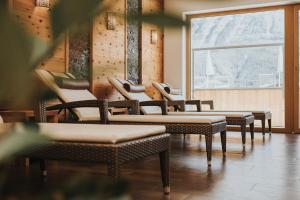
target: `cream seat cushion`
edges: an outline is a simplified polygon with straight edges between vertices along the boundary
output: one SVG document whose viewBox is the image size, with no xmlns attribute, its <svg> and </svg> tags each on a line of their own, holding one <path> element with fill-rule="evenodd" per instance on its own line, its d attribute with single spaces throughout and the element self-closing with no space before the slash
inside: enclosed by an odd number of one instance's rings
<svg viewBox="0 0 300 200">
<path fill-rule="evenodd" d="M 42 82 L 54 92 L 61 99 L 65 102 L 68 103 L 76 101 L 93 100 L 97 100 L 97 99 L 90 91 L 86 90 L 79 90 L 65 89 L 59 88 L 59 87 L 55 82 L 54 78 L 48 71 L 40 69 L 37 69 L 35 72 Z M 100 120 L 100 115 L 99 110 L 98 108 L 90 107 L 86 107 L 82 108 L 75 108 L 71 110 L 76 114 L 79 119 L 79 121 L 87 121 L 92 119 L 95 120 Z"/>
<path fill-rule="evenodd" d="M 121 93 L 126 99 L 131 100 L 145 101 L 152 101 L 152 99 L 144 92 L 136 93 L 128 92 L 124 89 L 123 85 L 118 79 L 112 78 L 108 78 L 109 82 L 114 86 L 117 91 Z M 155 115 L 162 114 L 161 108 L 158 106 L 142 106 L 141 109 L 142 112 L 147 115 Z"/>
<path fill-rule="evenodd" d="M 114 144 L 134 140 L 165 133 L 166 129 L 165 126 L 159 126 L 121 125 L 113 125 L 79 124 L 69 124 L 47 123 L 39 123 L 40 129 L 42 134 L 48 137 L 52 140 L 56 141 L 88 143 Z M 0 124 L 0 132 L 6 131 L 13 126 L 10 124 Z M 22 129 L 22 125 L 17 123 L 17 127 L 20 131 Z"/>
<path fill-rule="evenodd" d="M 271 113 L 271 111 L 250 111 L 254 114 L 264 114 Z"/>
<path fill-rule="evenodd" d="M 186 103 L 185 108 L 185 112 L 197 112 L 197 106 L 195 105 L 187 105 Z"/>
<path fill-rule="evenodd" d="M 185 116 L 217 116 L 234 117 L 245 117 L 250 116 L 253 114 L 250 112 L 218 112 L 213 111 L 211 112 L 171 112 L 167 113 L 170 115 Z"/>
<path fill-rule="evenodd" d="M 254 114 L 266 114 L 271 113 L 271 111 L 265 110 L 266 111 L 261 110 L 255 111 L 218 111 L 215 110 L 211 112 L 250 112 Z M 210 112 L 209 110 L 208 112 Z"/>
<path fill-rule="evenodd" d="M 4 123 L 4 122 L 1 116 L 0 117 L 0 124 Z"/>
<path fill-rule="evenodd" d="M 166 92 L 164 88 L 161 84 L 162 83 L 154 82 L 153 81 L 153 86 L 167 99 L 172 101 L 181 100 L 185 100 L 184 96 L 182 95 L 173 95 Z"/>
<path fill-rule="evenodd" d="M 223 116 L 181 116 L 161 115 L 115 115 L 112 115 L 108 116 L 109 121 L 114 122 L 128 122 L 149 123 L 197 123 L 201 123 L 210 124 L 218 122 L 222 122 L 226 120 L 227 119 Z"/>
</svg>

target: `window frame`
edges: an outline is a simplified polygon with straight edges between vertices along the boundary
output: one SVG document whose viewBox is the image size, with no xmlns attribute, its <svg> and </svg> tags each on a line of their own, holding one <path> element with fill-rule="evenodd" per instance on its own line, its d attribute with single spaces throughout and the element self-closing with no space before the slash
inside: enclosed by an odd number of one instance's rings
<svg viewBox="0 0 300 200">
<path fill-rule="evenodd" d="M 285 19 L 284 30 L 285 35 L 284 42 L 285 46 L 284 51 L 284 85 L 285 115 L 285 126 L 282 128 L 274 128 L 272 132 L 287 133 L 291 133 L 300 132 L 298 124 L 299 113 L 298 109 L 296 110 L 299 106 L 297 101 L 299 97 L 295 96 L 299 93 L 297 90 L 299 87 L 296 88 L 295 85 L 298 86 L 298 75 L 296 75 L 295 70 L 298 74 L 298 64 L 295 64 L 296 59 L 299 59 L 294 56 L 295 48 L 294 41 L 298 41 L 295 31 L 296 27 L 298 27 L 295 22 L 296 8 L 300 9 L 300 4 L 295 4 L 285 5 L 243 9 L 226 11 L 195 14 L 187 15 L 186 19 L 190 27 L 186 29 L 186 97 L 193 100 L 193 79 L 192 75 L 193 70 L 191 66 L 191 20 L 195 18 L 199 18 L 240 14 L 260 12 L 266 11 L 283 10 Z M 256 128 L 256 131 L 260 131 L 260 128 Z M 233 128 L 232 130 L 238 130 Z"/>
</svg>

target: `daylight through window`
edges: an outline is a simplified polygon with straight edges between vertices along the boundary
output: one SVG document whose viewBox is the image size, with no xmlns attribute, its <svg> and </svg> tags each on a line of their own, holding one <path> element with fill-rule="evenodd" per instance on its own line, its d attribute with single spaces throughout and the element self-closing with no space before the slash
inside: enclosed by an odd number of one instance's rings
<svg viewBox="0 0 300 200">
<path fill-rule="evenodd" d="M 261 88 L 282 88 L 284 83 L 284 10 L 269 11 L 210 17 L 193 18 L 191 21 L 191 61 L 192 85 L 194 90 L 201 89 L 216 89 Z"/>
</svg>

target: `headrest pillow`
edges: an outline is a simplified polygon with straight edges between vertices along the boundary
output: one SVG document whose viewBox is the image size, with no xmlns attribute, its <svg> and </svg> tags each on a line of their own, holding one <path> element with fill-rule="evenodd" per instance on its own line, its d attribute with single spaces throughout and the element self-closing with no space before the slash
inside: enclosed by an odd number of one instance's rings
<svg viewBox="0 0 300 200">
<path fill-rule="evenodd" d="M 129 83 L 124 83 L 123 85 L 124 89 L 128 92 L 134 93 L 138 93 L 145 92 L 145 86 L 141 85 L 133 85 Z"/>
<path fill-rule="evenodd" d="M 181 91 L 178 89 L 173 89 L 168 86 L 164 86 L 164 90 L 169 94 L 174 95 L 181 95 Z"/>
<path fill-rule="evenodd" d="M 59 77 L 55 77 L 55 81 L 58 86 L 63 89 L 67 89 L 80 90 L 89 89 L 90 87 L 89 81 L 85 80 L 78 79 L 74 79 Z"/>
</svg>

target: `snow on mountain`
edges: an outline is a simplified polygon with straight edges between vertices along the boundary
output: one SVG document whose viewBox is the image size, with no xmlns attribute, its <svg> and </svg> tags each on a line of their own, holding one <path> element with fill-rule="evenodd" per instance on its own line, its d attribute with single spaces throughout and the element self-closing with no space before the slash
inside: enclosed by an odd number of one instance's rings
<svg viewBox="0 0 300 200">
<path fill-rule="evenodd" d="M 192 58 L 192 64 L 194 64 L 194 76 L 195 88 L 246 88 L 277 87 L 281 87 L 283 82 L 283 54 L 284 32 L 284 13 L 281 9 L 277 11 L 270 11 L 254 13 L 230 15 L 192 19 L 191 44 L 194 53 Z M 243 45 L 266 45 L 268 46 L 248 47 L 243 47 Z M 200 48 L 209 48 L 220 47 L 220 49 L 204 50 Z M 240 48 L 230 48 L 230 46 L 237 46 Z"/>
</svg>

